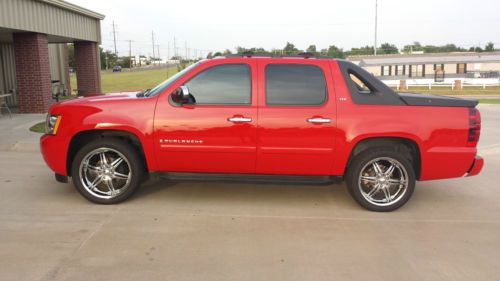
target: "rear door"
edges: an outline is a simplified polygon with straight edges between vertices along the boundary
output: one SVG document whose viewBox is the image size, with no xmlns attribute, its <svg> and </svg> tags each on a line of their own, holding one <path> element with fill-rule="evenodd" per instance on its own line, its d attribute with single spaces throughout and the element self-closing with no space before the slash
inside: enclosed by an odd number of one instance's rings
<svg viewBox="0 0 500 281">
<path fill-rule="evenodd" d="M 311 59 L 273 59 L 259 62 L 259 106 L 257 160 L 257 173 L 268 174 L 317 175 L 332 175 L 334 155 L 334 142 L 337 134 L 336 119 L 335 96 L 331 78 L 331 71 L 327 61 Z"/>
<path fill-rule="evenodd" d="M 183 105 L 175 104 L 169 97 L 170 93 L 166 93 L 159 98 L 156 109 L 155 118 L 155 138 L 158 154 L 158 160 L 161 171 L 195 172 L 254 173 L 256 158 L 256 124 L 257 120 L 255 76 L 256 68 L 253 59 L 243 59 L 230 61 L 226 60 L 222 61 L 214 59 L 205 62 L 183 77 L 167 91 L 171 92 L 181 85 L 187 86 L 196 100 L 195 104 Z"/>
</svg>

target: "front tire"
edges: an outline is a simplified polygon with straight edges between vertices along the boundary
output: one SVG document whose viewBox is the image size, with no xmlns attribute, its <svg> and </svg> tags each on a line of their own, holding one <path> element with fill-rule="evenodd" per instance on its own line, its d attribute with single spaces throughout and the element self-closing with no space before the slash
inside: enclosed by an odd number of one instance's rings
<svg viewBox="0 0 500 281">
<path fill-rule="evenodd" d="M 349 192 L 354 199 L 362 206 L 367 209 L 373 211 L 384 212 L 396 210 L 405 204 L 410 198 L 414 191 L 416 179 L 415 173 L 412 164 L 406 155 L 396 152 L 388 147 L 379 147 L 364 151 L 355 157 L 350 165 L 346 176 L 346 180 Z"/>
<path fill-rule="evenodd" d="M 143 174 L 143 167 L 141 164 L 141 159 L 136 151 L 132 146 L 121 140 L 112 138 L 103 138 L 91 142 L 83 146 L 77 153 L 73 161 L 72 168 L 72 179 L 77 191 L 90 201 L 99 204 L 112 204 L 121 202 L 127 199 L 136 191 L 140 184 Z"/>
</svg>

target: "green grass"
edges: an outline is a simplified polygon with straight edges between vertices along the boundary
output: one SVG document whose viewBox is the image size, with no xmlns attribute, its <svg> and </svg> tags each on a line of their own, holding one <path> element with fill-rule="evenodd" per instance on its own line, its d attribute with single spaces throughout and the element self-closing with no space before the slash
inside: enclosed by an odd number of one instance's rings
<svg viewBox="0 0 500 281">
<path fill-rule="evenodd" d="M 36 124 L 31 127 L 30 128 L 29 130 L 33 132 L 40 133 L 45 133 L 45 122 L 43 121 L 41 122 L 40 122 Z"/>
<path fill-rule="evenodd" d="M 500 99 L 479 99 L 480 104 L 481 103 L 488 104 L 500 104 Z"/>
<path fill-rule="evenodd" d="M 459 95 L 457 96 L 464 95 L 500 95 L 500 86 L 493 86 L 491 87 L 487 87 L 484 89 L 481 87 L 466 87 L 460 90 L 452 90 L 451 87 L 434 87 L 429 90 L 428 87 L 411 87 L 407 90 L 400 90 L 400 92 L 408 92 L 425 93 L 429 93 L 439 95 Z"/>
<path fill-rule="evenodd" d="M 103 93 L 142 90 L 154 87 L 171 76 L 178 72 L 176 67 L 168 67 L 168 77 L 167 74 L 167 68 L 148 70 L 147 69 L 130 71 L 126 68 L 121 72 L 101 71 L 101 77 L 102 89 Z M 71 77 L 71 85 L 72 89 L 77 89 L 76 75 L 72 74 Z"/>
</svg>

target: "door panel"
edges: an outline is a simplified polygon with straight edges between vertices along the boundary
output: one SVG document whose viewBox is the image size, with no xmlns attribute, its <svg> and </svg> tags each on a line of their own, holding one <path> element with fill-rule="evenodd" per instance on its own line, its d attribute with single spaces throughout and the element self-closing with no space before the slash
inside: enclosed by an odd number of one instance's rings
<svg viewBox="0 0 500 281">
<path fill-rule="evenodd" d="M 331 79 L 331 72 L 328 64 L 324 62 L 286 62 L 291 65 L 304 64 L 313 65 L 316 69 L 309 79 L 295 79 L 290 77 L 297 74 L 287 72 L 285 67 L 282 71 L 278 67 L 274 70 L 283 74 L 268 72 L 266 76 L 266 67 L 271 64 L 284 64 L 283 60 L 275 60 L 264 63 L 259 62 L 259 108 L 257 158 L 257 173 L 272 174 L 319 175 L 331 175 L 333 168 L 335 138 L 337 133 L 336 120 L 335 96 Z M 324 90 L 326 90 L 326 100 L 311 96 L 301 102 L 307 105 L 300 105 L 301 99 L 300 94 L 307 95 L 320 90 L 318 76 L 318 72 L 324 74 Z M 290 96 L 286 105 L 278 105 L 280 96 L 285 100 L 288 93 Z M 268 92 L 272 94 L 272 87 L 283 87 L 276 90 L 276 97 L 265 96 Z M 301 83 L 310 91 L 301 91 Z M 283 92 L 287 85 L 291 86 L 291 90 Z M 292 104 L 291 100 L 298 104 Z M 305 75 L 310 71 L 306 70 Z M 300 66 L 298 71 L 302 71 Z"/>
<path fill-rule="evenodd" d="M 168 98 L 168 94 L 163 95 L 159 98 L 156 109 L 155 122 L 156 142 L 158 154 L 158 162 L 162 171 L 183 172 L 212 172 L 255 173 L 256 151 L 256 126 L 257 118 L 255 73 L 256 69 L 253 60 L 247 60 L 243 63 L 250 68 L 250 96 L 245 105 L 215 104 L 174 105 Z M 212 72 L 208 74 L 205 70 L 215 69 L 219 64 L 215 60 L 204 63 L 187 75 L 188 77 L 181 84 L 189 86 L 191 81 L 196 81 L 191 84 L 195 99 L 197 91 L 201 101 L 218 102 L 209 96 L 219 94 L 209 77 L 214 76 Z M 220 92 L 224 99 L 234 103 L 234 99 L 230 99 L 233 91 L 238 88 L 231 86 Z M 175 88 L 181 85 L 176 83 Z M 197 76 L 202 78 L 195 80 Z"/>
</svg>

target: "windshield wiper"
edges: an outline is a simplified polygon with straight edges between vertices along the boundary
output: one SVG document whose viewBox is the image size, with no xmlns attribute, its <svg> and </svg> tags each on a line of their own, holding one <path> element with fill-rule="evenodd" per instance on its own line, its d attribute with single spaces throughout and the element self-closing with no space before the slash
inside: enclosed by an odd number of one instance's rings
<svg viewBox="0 0 500 281">
<path fill-rule="evenodd" d="M 136 94 L 137 97 L 144 97 L 146 96 L 147 98 L 147 94 L 151 91 L 151 89 L 147 89 L 143 91 Z"/>
</svg>

